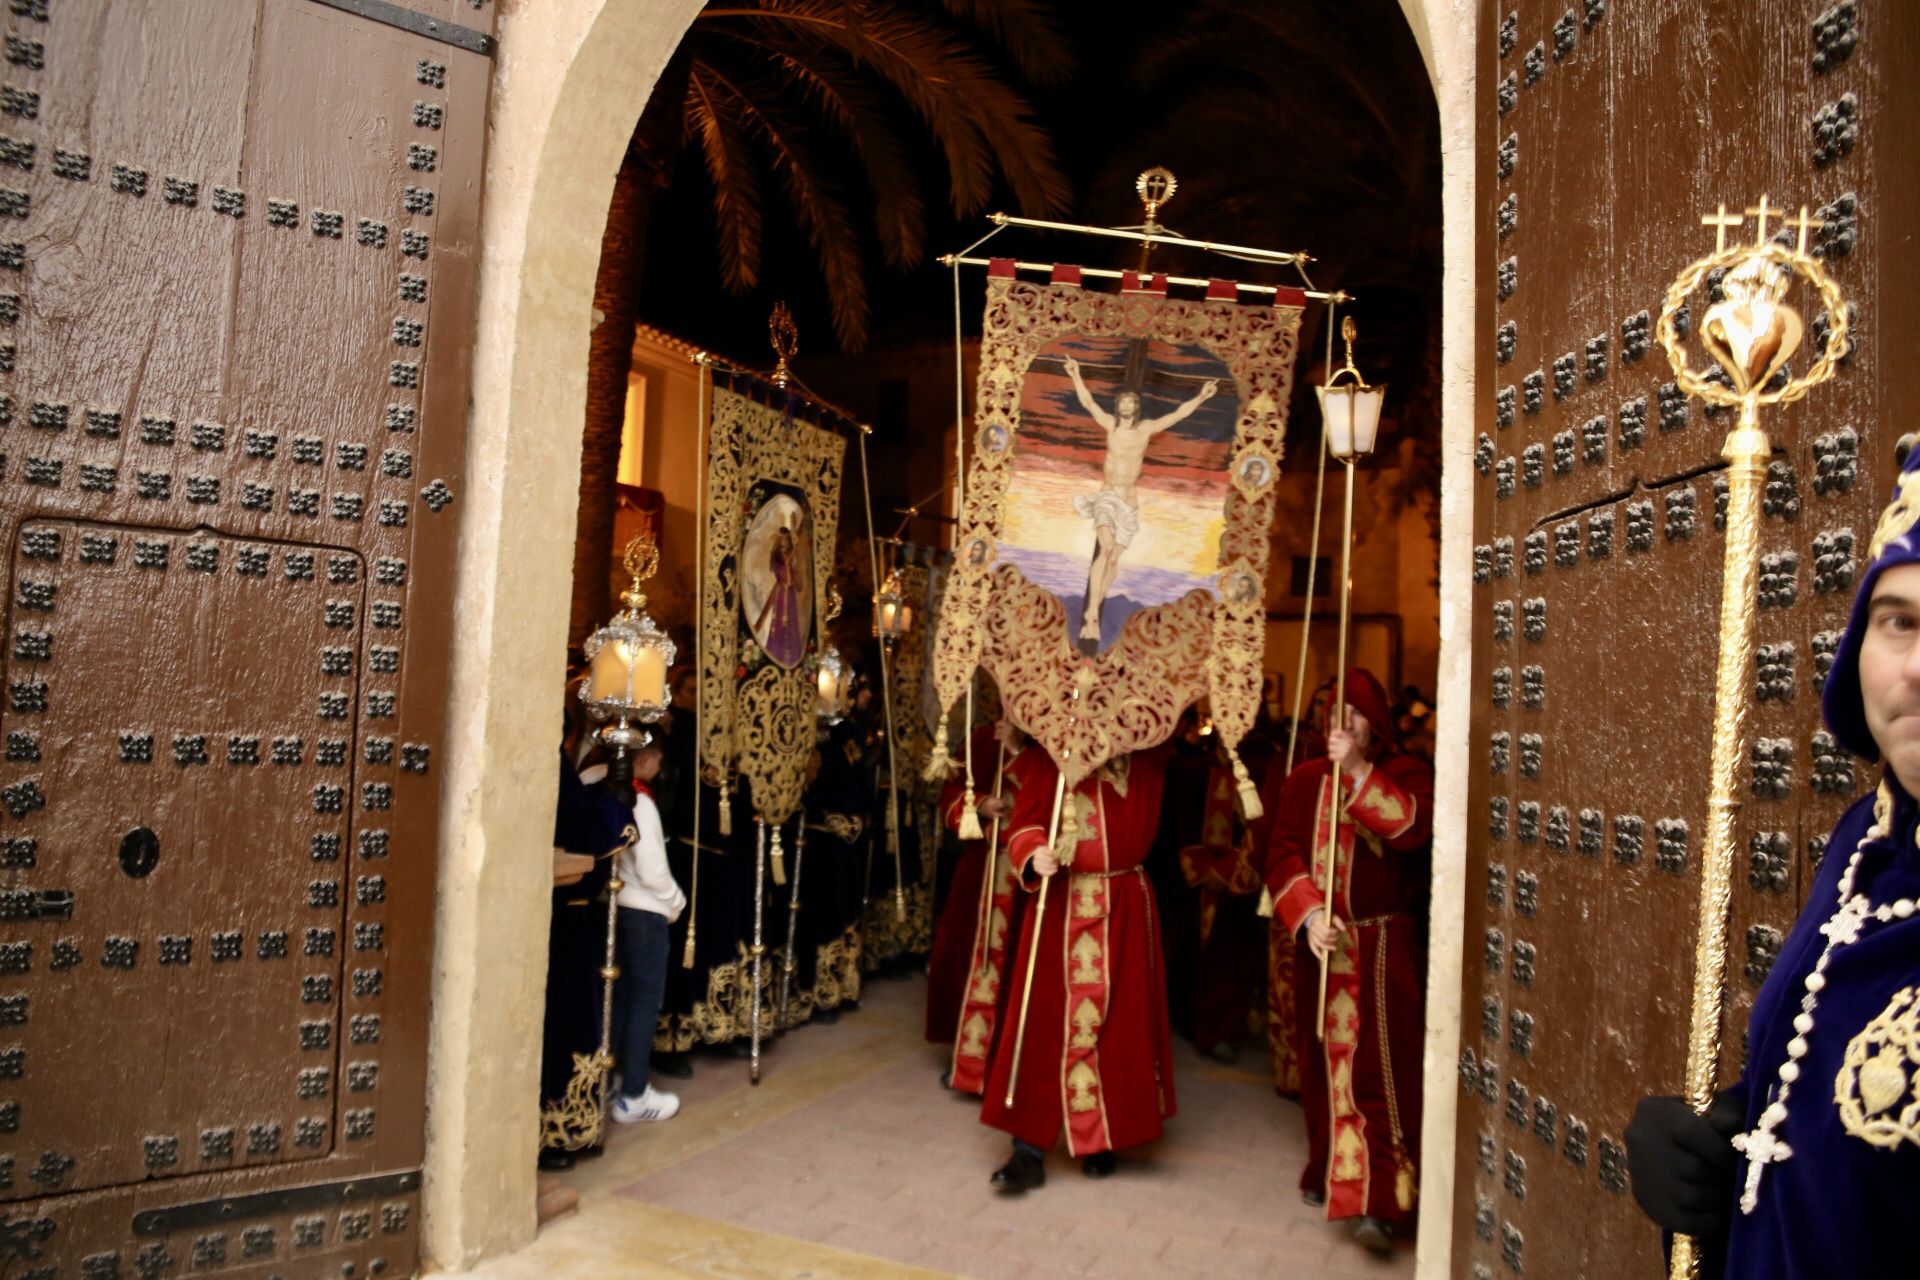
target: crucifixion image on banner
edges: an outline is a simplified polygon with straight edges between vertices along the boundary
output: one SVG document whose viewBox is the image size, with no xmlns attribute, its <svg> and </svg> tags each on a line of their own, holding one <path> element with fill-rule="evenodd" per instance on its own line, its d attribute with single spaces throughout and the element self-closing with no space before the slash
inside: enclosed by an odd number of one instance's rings
<svg viewBox="0 0 1920 1280">
<path fill-rule="evenodd" d="M 1127 619 L 1144 607 L 1168 603 L 1195 589 L 1212 593 L 1238 401 L 1226 366 L 1202 348 L 1128 339 L 1090 339 L 1075 335 L 1044 350 L 1030 367 L 1022 398 L 1022 446 L 1013 463 L 999 550 L 1000 562 L 1017 566 L 1028 580 L 1059 597 L 1067 612 L 1069 630 L 1083 652 L 1102 652 L 1115 641 Z"/>
<path fill-rule="evenodd" d="M 956 562 L 946 584 L 934 646 L 933 684 L 940 708 L 954 707 L 978 669 L 993 678 L 1009 716 L 1050 753 L 1071 786 L 1110 759 L 1166 740 L 1186 707 L 1205 697 L 1221 741 L 1234 747 L 1252 725 L 1260 699 L 1268 546 L 1304 293 L 1282 289 L 1271 303 L 1242 304 L 1232 284 L 1216 284 L 1205 299 L 1169 299 L 1162 281 L 1131 278 L 1118 294 L 1082 289 L 1076 271 L 1062 267 L 1047 286 L 1015 280 L 1010 261 L 990 267 L 971 450 Z M 942 742 L 931 768 L 945 763 Z"/>
</svg>

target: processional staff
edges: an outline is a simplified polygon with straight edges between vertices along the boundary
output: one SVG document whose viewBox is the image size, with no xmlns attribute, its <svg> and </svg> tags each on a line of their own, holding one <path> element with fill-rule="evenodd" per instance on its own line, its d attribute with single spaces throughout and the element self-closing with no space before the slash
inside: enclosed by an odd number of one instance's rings
<svg viewBox="0 0 1920 1280">
<path fill-rule="evenodd" d="M 1739 416 L 1723 447 L 1728 493 L 1706 837 L 1703 854 L 1686 1076 L 1686 1097 L 1695 1112 L 1705 1116 L 1712 1102 L 1720 1065 L 1734 834 L 1740 767 L 1746 751 L 1749 674 L 1754 654 L 1760 499 L 1773 443 L 1759 424 L 1759 406 L 1793 403 L 1832 376 L 1837 358 L 1847 350 L 1848 317 L 1839 288 L 1807 247 L 1808 232 L 1822 225 L 1803 209 L 1788 225 L 1798 229 L 1794 248 L 1768 239 L 1768 220 L 1780 212 L 1764 197 L 1745 213 L 1757 220 L 1755 243 L 1727 247 L 1727 232 L 1746 222 L 1723 205 L 1701 221 L 1716 232 L 1716 251 L 1683 269 L 1668 290 L 1656 331 L 1682 390 L 1715 406 L 1737 407 Z M 1713 381 L 1688 366 L 1676 319 L 1695 289 L 1714 271 L 1722 271 L 1722 300 L 1708 308 L 1698 329 L 1701 342 L 1732 383 Z M 1783 298 L 1795 278 L 1814 286 L 1830 324 L 1825 348 L 1804 375 L 1778 378 L 1804 336 L 1803 319 Z M 1671 1280 L 1696 1280 L 1700 1262 L 1694 1238 L 1676 1234 L 1671 1257 Z M 1763 1170 L 1774 1154 L 1758 1143 L 1743 1149 L 1754 1171 Z"/>
<path fill-rule="evenodd" d="M 1326 449 L 1344 468 L 1344 505 L 1340 579 L 1341 586 L 1332 728 L 1346 729 L 1345 679 L 1347 670 L 1353 536 L 1354 472 L 1356 461 L 1371 454 L 1375 446 L 1386 386 L 1367 384 L 1353 361 L 1353 344 L 1358 331 L 1351 315 L 1342 319 L 1341 334 L 1346 346 L 1346 364 L 1316 390 L 1324 420 Z M 1335 917 L 1334 906 L 1340 848 L 1338 839 L 1343 767 L 1336 763 L 1329 769 L 1329 803 L 1321 884 L 1323 920 L 1330 926 Z M 1330 951 L 1319 966 L 1315 1037 L 1323 1036 L 1329 972 L 1333 957 Z"/>
</svg>

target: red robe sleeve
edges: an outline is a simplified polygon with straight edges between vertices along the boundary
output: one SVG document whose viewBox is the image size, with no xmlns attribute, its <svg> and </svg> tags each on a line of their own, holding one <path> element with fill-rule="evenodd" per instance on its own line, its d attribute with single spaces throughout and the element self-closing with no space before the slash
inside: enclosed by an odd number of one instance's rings
<svg viewBox="0 0 1920 1280">
<path fill-rule="evenodd" d="M 1057 771 L 1050 756 L 1036 745 L 1023 753 L 1020 759 L 1020 779 L 1006 823 L 1008 853 L 1015 870 L 1027 888 L 1037 887 L 1037 877 L 1029 877 L 1026 868 L 1034 854 L 1047 846 Z"/>
<path fill-rule="evenodd" d="M 1274 914 L 1291 933 L 1298 930 L 1309 912 L 1323 905 L 1323 896 L 1311 873 L 1313 862 L 1310 846 L 1314 832 L 1320 790 L 1327 773 L 1328 763 L 1323 757 L 1298 765 L 1286 779 L 1272 813 L 1265 867 L 1266 886 L 1274 901 Z"/>
<path fill-rule="evenodd" d="M 1427 846 L 1432 834 L 1433 775 L 1430 768 L 1415 756 L 1395 755 L 1378 762 L 1346 805 L 1346 812 L 1352 820 L 1378 837 L 1386 850 L 1408 852 Z"/>
</svg>

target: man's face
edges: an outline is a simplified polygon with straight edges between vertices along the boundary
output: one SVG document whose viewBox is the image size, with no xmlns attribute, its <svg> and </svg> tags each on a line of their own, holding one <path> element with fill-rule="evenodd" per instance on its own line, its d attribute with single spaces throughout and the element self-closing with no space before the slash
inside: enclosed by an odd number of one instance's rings
<svg viewBox="0 0 1920 1280">
<path fill-rule="evenodd" d="M 1372 745 L 1372 731 L 1370 721 L 1356 708 L 1350 705 L 1345 708 L 1348 731 L 1352 736 L 1357 747 L 1364 752 Z M 1333 709 L 1330 704 L 1326 712 L 1324 724 L 1329 733 L 1333 727 Z"/>
<path fill-rule="evenodd" d="M 1116 397 L 1115 406 L 1117 415 L 1121 420 L 1131 421 L 1138 417 L 1140 406 L 1140 401 L 1137 394 L 1130 392 L 1124 392 Z"/>
<path fill-rule="evenodd" d="M 696 680 L 690 678 L 679 681 L 674 687 L 671 702 L 674 708 L 690 711 L 694 706 L 698 687 Z"/>
<path fill-rule="evenodd" d="M 663 754 L 659 749 L 650 747 L 641 751 L 635 758 L 633 768 L 634 776 L 644 783 L 651 783 L 657 778 L 662 766 Z"/>
<path fill-rule="evenodd" d="M 1859 676 L 1862 699 L 1869 731 L 1908 794 L 1920 794 L 1920 564 L 1907 564 L 1888 569 L 1876 579 L 1859 658 Z"/>
</svg>

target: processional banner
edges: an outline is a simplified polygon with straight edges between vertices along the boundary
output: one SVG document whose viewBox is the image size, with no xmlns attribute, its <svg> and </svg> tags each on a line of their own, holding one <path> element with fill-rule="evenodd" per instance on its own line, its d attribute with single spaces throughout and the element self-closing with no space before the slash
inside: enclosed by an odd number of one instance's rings
<svg viewBox="0 0 1920 1280">
<path fill-rule="evenodd" d="M 772 408 L 746 393 L 754 388 L 776 397 L 786 394 L 748 379 L 715 372 L 706 472 L 708 506 L 701 609 L 700 748 L 706 770 L 722 779 L 745 778 L 756 816 L 770 824 L 782 823 L 800 808 L 807 759 L 814 746 L 818 672 L 840 503 L 845 443 L 840 435 L 804 420 L 802 403 Z"/>
<path fill-rule="evenodd" d="M 1117 295 L 1083 290 L 1071 268 L 1059 268 L 1047 286 L 1016 280 L 1011 262 L 995 261 L 989 273 L 971 460 L 956 563 L 947 580 L 933 660 L 940 706 L 952 708 L 978 667 L 992 675 L 1010 718 L 1053 755 L 1070 787 L 1110 759 L 1167 740 L 1184 708 L 1206 696 L 1216 730 L 1232 749 L 1251 727 L 1260 701 L 1268 542 L 1305 294 L 1282 289 L 1272 305 L 1241 305 L 1233 284 L 1215 283 L 1204 300 L 1168 299 L 1163 279 L 1128 277 Z"/>
</svg>

